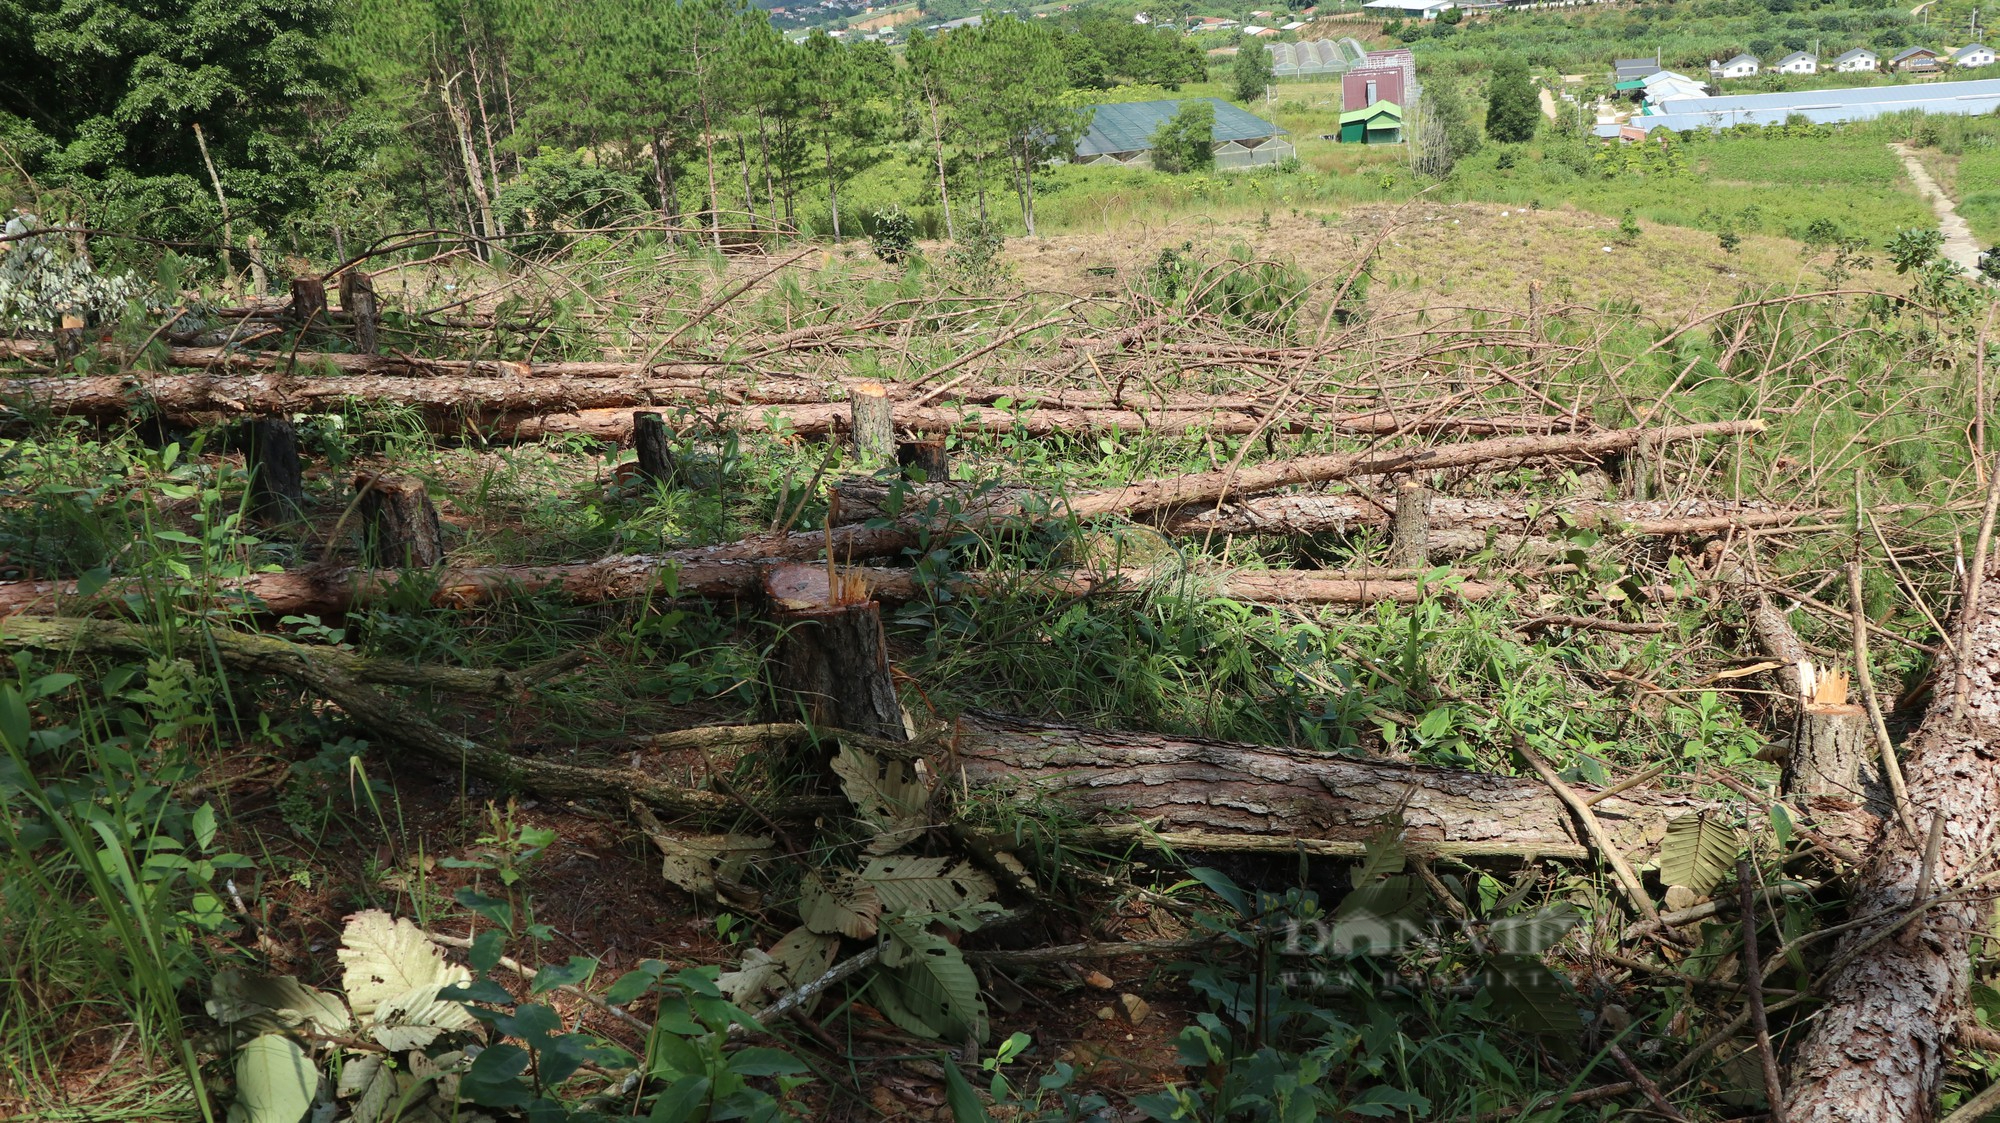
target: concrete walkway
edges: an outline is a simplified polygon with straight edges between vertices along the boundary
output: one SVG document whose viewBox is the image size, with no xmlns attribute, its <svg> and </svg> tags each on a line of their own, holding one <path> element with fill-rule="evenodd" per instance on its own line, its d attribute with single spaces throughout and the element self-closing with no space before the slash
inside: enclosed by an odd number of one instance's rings
<svg viewBox="0 0 2000 1123">
<path fill-rule="evenodd" d="M 1956 213 L 1954 203 L 1936 182 L 1916 155 L 1902 143 L 1894 143 L 1889 146 L 1902 157 L 1907 171 L 1919 192 L 1931 205 L 1937 215 L 1943 238 L 1942 256 L 1960 265 L 1967 274 L 1979 279 L 1978 263 L 1981 249 L 1964 219 Z"/>
</svg>

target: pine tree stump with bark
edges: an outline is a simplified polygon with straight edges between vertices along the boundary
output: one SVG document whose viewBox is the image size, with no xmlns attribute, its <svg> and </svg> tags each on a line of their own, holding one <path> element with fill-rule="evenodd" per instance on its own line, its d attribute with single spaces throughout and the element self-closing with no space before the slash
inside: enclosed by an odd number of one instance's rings
<svg viewBox="0 0 2000 1123">
<path fill-rule="evenodd" d="M 896 453 L 899 467 L 904 477 L 922 482 L 943 482 L 949 480 L 949 457 L 945 439 L 940 438 L 902 441 L 897 444 Z"/>
<path fill-rule="evenodd" d="M 317 277 L 295 277 L 290 283 L 291 302 L 287 311 L 288 319 L 297 326 L 324 325 L 329 322 L 327 295 L 323 284 Z"/>
<path fill-rule="evenodd" d="M 816 728 L 847 730 L 889 740 L 908 740 L 908 727 L 891 674 L 878 602 L 874 600 L 867 581 L 857 573 L 810 565 L 784 565 L 769 572 L 763 585 L 783 634 L 773 654 L 773 680 L 779 694 L 780 718 L 803 718 Z"/>
<path fill-rule="evenodd" d="M 641 411 L 633 413 L 633 434 L 639 474 L 652 483 L 664 483 L 673 477 L 675 465 L 668 442 L 667 431 L 663 415 L 657 412 Z"/>
<path fill-rule="evenodd" d="M 1782 789 L 1788 798 L 1805 799 L 1823 797 L 1862 803 L 1865 797 L 1865 769 L 1874 752 L 1873 731 L 1864 708 L 1860 705 L 1815 703 L 1803 707 L 1793 745 L 1783 772 Z"/>
<path fill-rule="evenodd" d="M 304 513 L 303 464 L 295 428 L 290 421 L 280 418 L 258 418 L 250 424 L 247 466 L 251 474 L 250 507 L 252 517 L 271 522 L 288 521 L 299 517 Z"/>
<path fill-rule="evenodd" d="M 1387 564 L 1396 568 L 1421 568 L 1428 564 L 1430 549 L 1430 529 L 1428 512 L 1430 500 L 1430 491 L 1420 479 L 1410 479 L 1400 483 L 1396 490 L 1396 504 L 1393 518 Z"/>
<path fill-rule="evenodd" d="M 431 568 L 441 565 L 445 556 L 439 514 L 421 481 L 373 473 L 357 474 L 353 484 L 360 497 L 360 512 L 365 523 L 368 554 L 382 565 L 409 568 Z"/>
<path fill-rule="evenodd" d="M 853 446 L 858 457 L 864 465 L 887 462 L 896 456 L 894 405 L 888 397 L 886 388 L 878 383 L 863 383 L 850 390 L 850 418 Z"/>
<path fill-rule="evenodd" d="M 361 354 L 374 354 L 378 348 L 379 317 L 376 292 L 368 275 L 355 269 L 348 269 L 340 275 L 339 291 L 342 310 L 348 314 L 354 326 L 357 349 Z"/>
</svg>

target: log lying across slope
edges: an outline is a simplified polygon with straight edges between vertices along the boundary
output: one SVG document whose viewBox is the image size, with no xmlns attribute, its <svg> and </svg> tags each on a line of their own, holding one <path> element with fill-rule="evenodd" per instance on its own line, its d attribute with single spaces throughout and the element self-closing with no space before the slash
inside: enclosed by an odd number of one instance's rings
<svg viewBox="0 0 2000 1123">
<path fill-rule="evenodd" d="M 659 364 L 640 372 L 632 364 L 463 362 L 430 378 L 411 377 L 410 362 L 374 356 L 333 355 L 338 375 L 293 375 L 255 365 L 262 373 L 134 374 L 113 376 L 24 378 L 0 381 L 0 399 L 41 413 L 109 421 L 128 416 L 140 406 L 173 419 L 336 411 L 351 402 L 407 406 L 420 412 L 435 430 L 517 440 L 576 434 L 623 443 L 631 441 L 634 408 L 687 407 L 681 427 L 822 436 L 846 430 L 850 410 L 841 383 L 755 373 L 718 365 Z M 1106 430 L 1177 433 L 1197 430 L 1229 435 L 1334 431 L 1358 434 L 1480 434 L 1563 431 L 1571 421 L 1538 415 L 1424 416 L 1388 409 L 1349 411 L 1294 406 L 1278 418 L 1249 397 L 1189 394 L 1123 396 L 988 386 L 956 389 L 951 402 L 929 406 L 901 400 L 892 407 L 895 426 L 909 432 L 1024 432 L 1038 436 Z M 905 390 L 891 383 L 892 396 Z"/>
<path fill-rule="evenodd" d="M 1849 902 L 1852 916 L 1870 921 L 1845 934 L 1834 953 L 1835 971 L 1822 988 L 1827 1000 L 1796 1054 L 1785 1113 L 1790 1123 L 1845 1123 L 1852 1120 L 1926 1120 L 1935 1118 L 1938 1095 L 1956 1028 L 1969 1013 L 1970 947 L 1974 937 L 1990 928 L 2000 824 L 2000 565 L 1991 565 L 1966 616 L 1970 626 L 1966 659 L 1946 659 L 1931 678 L 1936 686 L 1922 725 L 1904 748 L 1906 785 L 1917 829 L 1928 837 L 1914 839 L 1890 817 Z M 1926 855 L 1933 821 L 1943 826 L 1933 862 Z"/>
<path fill-rule="evenodd" d="M 1568 813 L 1539 781 L 1390 762 L 1357 761 L 1294 750 L 1146 734 L 1090 732 L 1064 726 L 975 715 L 958 729 L 955 753 L 970 785 L 1039 806 L 1054 803 L 1098 823 L 1075 833 L 1083 844 L 1147 843 L 1218 849 L 1298 849 L 1322 853 L 1354 853 L 1386 826 L 1401 823 L 1416 849 L 1468 857 L 1585 857 L 1589 855 Z M 421 712 L 358 677 L 353 656 L 271 637 L 219 631 L 193 650 L 213 652 L 232 673 L 280 676 L 336 706 L 375 737 L 429 759 L 455 776 L 463 772 L 551 795 L 641 800 L 673 815 L 727 822 L 757 809 L 767 816 L 806 819 L 838 809 L 837 800 L 726 794 L 683 786 L 634 767 L 602 767 L 509 754 L 449 731 Z M 0 649 L 38 648 L 59 657 L 83 653 L 146 658 L 158 639 L 135 625 L 108 620 L 0 620 Z M 1684 795 L 1647 793 L 1608 797 L 1595 807 L 1619 844 L 1639 856 L 1662 836 L 1668 818 L 1707 806 Z M 670 736 L 684 746 L 774 747 L 788 737 L 779 726 L 686 730 Z M 1156 840 L 1128 828 L 1147 825 L 1165 834 Z M 1866 816 L 1856 816 L 1850 829 L 1867 829 Z M 483 681 L 488 672 L 454 672 Z"/>
<path fill-rule="evenodd" d="M 1049 800 L 1102 825 L 1144 821 L 1168 844 L 1193 849 L 1270 849 L 1352 853 L 1387 826 L 1400 826 L 1412 848 L 1462 856 L 1587 857 L 1587 840 L 1564 805 L 1540 779 L 1338 757 L 1302 750 L 1141 733 L 1093 731 L 1062 725 L 977 714 L 962 719 L 946 774 L 963 777 L 974 788 L 1008 795 L 1030 804 Z M 1661 841 L 1668 819 L 1711 805 L 1684 793 L 1637 792 L 1605 798 L 1592 808 L 1625 856 L 1639 862 Z M 1839 839 L 1866 837 L 1873 817 L 1856 812 L 1850 817 L 1827 816 L 1815 824 Z M 1099 831 L 1106 839 L 1125 836 L 1123 831 Z"/>
</svg>

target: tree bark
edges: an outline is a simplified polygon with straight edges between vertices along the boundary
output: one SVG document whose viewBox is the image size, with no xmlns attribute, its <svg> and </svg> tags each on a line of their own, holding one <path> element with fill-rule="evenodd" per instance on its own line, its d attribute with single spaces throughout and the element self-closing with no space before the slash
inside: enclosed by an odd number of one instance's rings
<svg viewBox="0 0 2000 1123">
<path fill-rule="evenodd" d="M 340 274 L 338 286 L 342 310 L 354 325 L 358 352 L 365 356 L 374 354 L 378 345 L 378 320 L 376 296 L 371 279 L 357 269 L 347 269 Z"/>
<path fill-rule="evenodd" d="M 945 439 L 922 439 L 899 442 L 896 447 L 897 461 L 903 477 L 921 482 L 933 481 L 944 482 L 949 480 L 949 455 Z"/>
<path fill-rule="evenodd" d="M 1788 798 L 1808 803 L 1823 797 L 1860 803 L 1865 799 L 1863 773 L 1874 752 L 1873 731 L 1863 706 L 1848 704 L 1810 704 L 1802 708 L 1792 749 L 1783 771 L 1782 790 Z"/>
<path fill-rule="evenodd" d="M 249 444 L 246 459 L 250 474 L 250 509 L 253 516 L 264 521 L 283 522 L 299 518 L 305 509 L 302 476 L 302 462 L 295 428 L 289 420 L 265 417 L 252 421 L 249 430 Z"/>
<path fill-rule="evenodd" d="M 894 405 L 888 397 L 886 389 L 878 383 L 864 383 L 850 388 L 850 425 L 854 450 L 862 465 L 881 464 L 893 458 L 896 450 Z"/>
<path fill-rule="evenodd" d="M 445 554 L 439 515 L 422 482 L 372 473 L 357 474 L 354 484 L 360 498 L 360 510 L 366 529 L 368 555 L 384 566 L 431 569 L 442 564 Z"/>
<path fill-rule="evenodd" d="M 1766 427 L 1760 418 L 1647 429 L 1629 429 L 1582 435 L 1516 436 L 1412 450 L 1403 449 L 1328 454 L 1179 476 L 1137 481 L 1127 485 L 1085 494 L 1069 502 L 1068 509 L 1080 518 L 1113 513 L 1132 515 L 1175 507 L 1217 503 L 1229 496 L 1254 494 L 1291 486 L 1360 476 L 1432 471 L 1515 460 L 1561 457 L 1586 458 L 1631 448 L 1643 439 L 1656 444 L 1760 432 Z"/>
<path fill-rule="evenodd" d="M 1993 892 L 1987 883 L 2000 839 L 2000 624 L 2000 566 L 1989 566 L 1976 603 L 1966 606 L 1967 657 L 1962 666 L 1948 653 L 1932 676 L 1934 694 L 1920 728 L 1904 747 L 1907 791 L 1919 831 L 1928 832 L 1934 819 L 1943 826 L 1933 861 L 1927 860 L 1928 843 L 1888 819 L 1850 900 L 1850 914 L 1863 923 L 1842 937 L 1821 990 L 1826 999 L 1795 1056 L 1785 1112 L 1791 1123 L 1844 1123 L 1851 1120 L 1932 1120 L 1956 1028 L 1967 1014 L 1971 941 L 1990 926 Z"/>
<path fill-rule="evenodd" d="M 664 483 L 672 479 L 674 472 L 674 460 L 668 443 L 667 432 L 663 416 L 656 412 L 642 411 L 633 413 L 634 448 L 637 454 L 638 469 L 642 477 L 654 483 Z"/>
<path fill-rule="evenodd" d="M 1056 724 L 976 713 L 961 721 L 943 772 L 981 788 L 1006 794 L 1026 807 L 1046 800 L 1098 824 L 1146 823 L 1175 846 L 1250 849 L 1260 839 L 1275 851 L 1354 852 L 1387 827 L 1400 827 L 1410 849 L 1470 857 L 1589 857 L 1569 809 L 1538 779 L 1333 756 L 1321 752 L 1141 733 L 1094 731 Z M 1634 861 L 1645 861 L 1664 835 L 1667 820 L 1705 805 L 1688 794 L 1651 791 L 1613 795 L 1592 806 L 1621 850 Z M 1873 827 L 1872 817 L 1855 813 L 1862 830 Z"/>
<path fill-rule="evenodd" d="M 1387 564 L 1397 567 L 1421 567 L 1428 564 L 1430 552 L 1430 529 L 1428 513 L 1430 493 L 1422 480 L 1405 480 L 1398 485 Z"/>
<path fill-rule="evenodd" d="M 1846 512 L 1832 509 L 1783 508 L 1761 503 L 1697 500 L 1605 503 L 1585 500 L 1549 503 L 1523 499 L 1483 499 L 1432 495 L 1427 509 L 1432 529 L 1494 530 L 1513 535 L 1558 533 L 1565 525 L 1646 536 L 1719 534 L 1736 529 L 1788 525 L 1817 518 L 1835 518 Z M 1296 536 L 1349 533 L 1357 529 L 1388 526 L 1395 510 L 1364 496 L 1283 494 L 1230 502 L 1221 507 L 1179 511 L 1164 521 L 1161 528 L 1176 534 L 1220 533 Z"/>
<path fill-rule="evenodd" d="M 893 741 L 908 740 L 908 727 L 891 675 L 879 606 L 865 578 L 851 571 L 838 573 L 830 563 L 827 567 L 789 565 L 772 570 L 763 584 L 773 606 L 773 620 L 784 630 L 772 656 L 773 681 L 778 695 L 779 718 L 803 718 L 812 728 L 846 730 Z"/>
<path fill-rule="evenodd" d="M 290 283 L 289 319 L 297 326 L 319 325 L 324 326 L 328 321 L 328 307 L 323 283 L 316 277 L 294 277 Z"/>
</svg>

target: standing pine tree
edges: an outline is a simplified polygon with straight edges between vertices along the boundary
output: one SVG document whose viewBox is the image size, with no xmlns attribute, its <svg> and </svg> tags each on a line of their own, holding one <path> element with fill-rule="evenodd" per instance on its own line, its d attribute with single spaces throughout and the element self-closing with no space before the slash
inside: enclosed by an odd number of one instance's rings
<svg viewBox="0 0 2000 1123">
<path fill-rule="evenodd" d="M 1249 104 L 1262 97 L 1272 79 L 1273 68 L 1270 54 L 1260 42 L 1246 34 L 1241 38 L 1232 71 L 1233 90 L 1237 101 Z"/>
<path fill-rule="evenodd" d="M 1541 119 L 1539 99 L 1530 79 L 1525 62 L 1518 56 L 1504 56 L 1495 64 L 1489 92 L 1485 128 L 1487 136 L 1494 141 L 1505 143 L 1521 143 L 1532 139 Z"/>
</svg>

